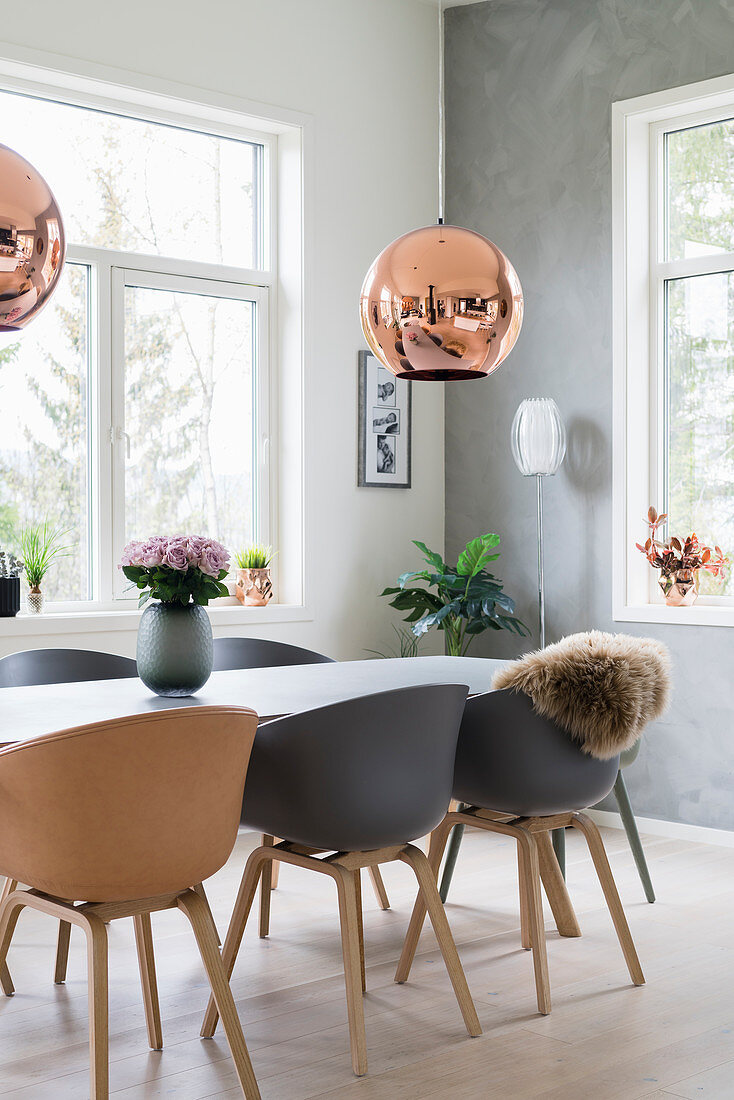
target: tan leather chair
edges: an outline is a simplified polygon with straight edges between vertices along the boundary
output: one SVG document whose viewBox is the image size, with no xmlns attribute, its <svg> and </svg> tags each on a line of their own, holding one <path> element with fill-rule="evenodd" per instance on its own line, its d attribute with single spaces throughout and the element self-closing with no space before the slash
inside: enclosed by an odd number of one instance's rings
<svg viewBox="0 0 734 1100">
<path fill-rule="evenodd" d="M 105 921 L 133 916 L 150 1047 L 161 1049 L 162 1040 L 150 918 L 151 912 L 179 907 L 190 920 L 216 1004 L 221 1014 L 240 1084 L 248 1100 L 260 1096 L 217 943 L 216 932 L 206 902 L 191 887 L 217 872 L 227 860 L 236 840 L 245 778 L 258 720 L 254 711 L 239 707 L 213 706 L 160 711 L 62 731 L 0 750 L 0 874 L 30 885 L 30 890 L 13 889 L 0 904 L 0 964 L 8 978 L 5 960 L 20 911 L 27 906 L 83 928 L 87 939 L 88 963 L 91 1098 L 108 1098 L 108 1018 L 107 935 Z"/>
</svg>

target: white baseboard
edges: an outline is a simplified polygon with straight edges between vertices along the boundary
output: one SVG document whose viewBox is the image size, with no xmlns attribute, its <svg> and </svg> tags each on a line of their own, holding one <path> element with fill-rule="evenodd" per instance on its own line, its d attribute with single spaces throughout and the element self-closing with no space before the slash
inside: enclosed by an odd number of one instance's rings
<svg viewBox="0 0 734 1100">
<path fill-rule="evenodd" d="M 641 834 L 656 835 L 676 839 L 727 847 L 734 847 L 734 832 L 690 824 L 640 817 L 636 815 L 637 826 Z M 624 829 L 619 813 L 594 809 L 586 811 L 597 825 L 619 829 Z"/>
</svg>

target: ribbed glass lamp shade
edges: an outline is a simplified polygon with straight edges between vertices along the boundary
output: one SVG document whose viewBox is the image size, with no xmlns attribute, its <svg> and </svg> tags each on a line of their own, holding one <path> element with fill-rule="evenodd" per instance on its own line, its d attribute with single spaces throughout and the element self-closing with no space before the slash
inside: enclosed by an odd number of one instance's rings
<svg viewBox="0 0 734 1100">
<path fill-rule="evenodd" d="M 566 433 L 564 424 L 555 401 L 549 398 L 531 398 L 523 401 L 516 412 L 511 429 L 511 447 L 514 460 L 523 476 L 554 475 L 562 463 L 566 449 Z"/>
<path fill-rule="evenodd" d="M 483 378 L 495 370 L 513 348 L 520 332 L 524 307 L 522 289 L 514 268 L 503 252 L 486 237 L 464 228 L 439 224 L 414 230 L 393 242 L 375 259 L 365 278 L 360 299 L 360 317 L 365 338 L 378 360 L 397 377 L 409 380 L 442 381 Z"/>
</svg>

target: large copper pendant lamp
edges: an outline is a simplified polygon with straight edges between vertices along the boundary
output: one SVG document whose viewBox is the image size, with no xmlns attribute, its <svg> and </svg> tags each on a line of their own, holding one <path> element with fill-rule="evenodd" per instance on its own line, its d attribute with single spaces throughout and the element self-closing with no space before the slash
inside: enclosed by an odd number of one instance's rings
<svg viewBox="0 0 734 1100">
<path fill-rule="evenodd" d="M 4 145 L 0 145 L 0 333 L 21 330 L 40 313 L 57 286 L 65 258 L 65 238 L 61 214 L 51 191 L 43 178 L 26 160 Z"/>
<path fill-rule="evenodd" d="M 523 293 L 518 276 L 504 253 L 486 237 L 467 229 L 443 224 L 444 187 L 443 44 L 443 3 L 439 4 L 439 224 L 416 229 L 392 242 L 375 259 L 365 277 L 360 298 L 360 317 L 365 338 L 378 360 L 397 377 L 410 380 L 445 381 L 482 378 L 494 371 L 510 352 L 519 335 L 523 316 Z"/>
</svg>

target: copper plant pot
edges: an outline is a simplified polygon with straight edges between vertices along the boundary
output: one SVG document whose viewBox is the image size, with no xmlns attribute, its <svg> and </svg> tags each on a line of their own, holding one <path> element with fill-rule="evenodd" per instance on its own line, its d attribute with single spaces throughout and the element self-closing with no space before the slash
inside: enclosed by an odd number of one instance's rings
<svg viewBox="0 0 734 1100">
<path fill-rule="evenodd" d="M 242 568 L 237 570 L 237 576 L 235 594 L 240 602 L 247 606 L 265 606 L 272 597 L 273 593 L 270 567 L 256 569 Z"/>
<path fill-rule="evenodd" d="M 660 574 L 659 584 L 665 598 L 666 605 L 674 607 L 686 607 L 694 604 L 698 596 L 698 571 L 686 570 L 679 570 L 673 574 Z"/>
</svg>

